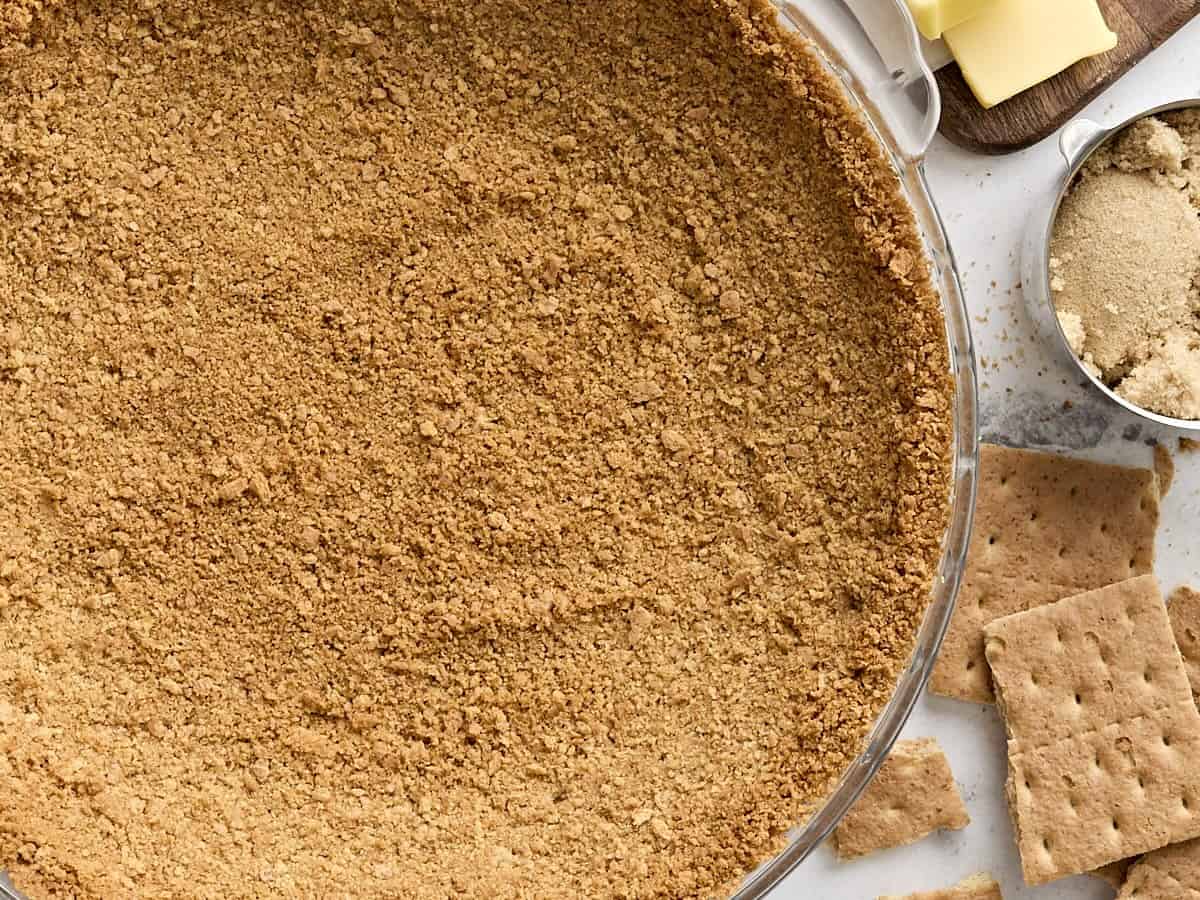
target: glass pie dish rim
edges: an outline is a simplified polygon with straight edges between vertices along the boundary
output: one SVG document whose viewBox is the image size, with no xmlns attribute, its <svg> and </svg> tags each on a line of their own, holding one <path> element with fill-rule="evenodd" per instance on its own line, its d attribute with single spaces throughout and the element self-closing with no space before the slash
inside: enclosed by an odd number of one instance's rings
<svg viewBox="0 0 1200 900">
<path fill-rule="evenodd" d="M 945 226 L 932 197 L 924 169 L 925 154 L 936 133 L 941 107 L 937 83 L 922 55 L 916 26 L 901 0 L 804 0 L 803 9 L 793 0 L 771 0 L 785 28 L 797 31 L 815 50 L 843 86 L 850 102 L 871 128 L 892 165 L 922 235 L 933 281 L 941 298 L 954 385 L 953 447 L 948 523 L 931 598 L 908 663 L 892 695 L 867 736 L 864 748 L 823 802 L 805 822 L 792 831 L 780 852 L 749 875 L 734 893 L 732 900 L 756 900 L 767 896 L 827 838 L 878 771 L 924 691 L 951 619 L 964 572 L 973 519 L 979 452 L 976 358 L 964 296 Z M 891 41 L 885 50 L 874 42 L 882 35 Z M 878 58 L 879 67 L 861 64 L 862 58 Z"/>
</svg>

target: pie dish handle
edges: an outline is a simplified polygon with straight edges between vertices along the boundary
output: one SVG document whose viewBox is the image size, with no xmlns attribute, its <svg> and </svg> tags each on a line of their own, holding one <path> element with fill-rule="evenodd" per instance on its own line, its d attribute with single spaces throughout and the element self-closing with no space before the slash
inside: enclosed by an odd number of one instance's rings
<svg viewBox="0 0 1200 900">
<path fill-rule="evenodd" d="M 878 129 L 886 132 L 884 143 L 905 162 L 921 162 L 938 129 L 941 112 L 941 98 L 936 79 L 924 57 L 919 33 L 904 0 L 774 0 L 781 14 L 816 41 L 828 61 L 856 95 Z"/>
</svg>

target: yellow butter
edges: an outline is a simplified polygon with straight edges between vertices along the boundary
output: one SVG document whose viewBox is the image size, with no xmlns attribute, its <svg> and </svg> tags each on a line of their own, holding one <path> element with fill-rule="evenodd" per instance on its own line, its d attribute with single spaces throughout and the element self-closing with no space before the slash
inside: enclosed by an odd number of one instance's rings
<svg viewBox="0 0 1200 900">
<path fill-rule="evenodd" d="M 943 32 L 960 24 L 979 14 L 987 7 L 994 4 L 998 0 L 905 0 L 921 33 L 930 40 L 935 40 L 942 36 Z"/>
<path fill-rule="evenodd" d="M 1118 36 L 1109 29 L 1095 0 L 996 0 L 975 17 L 945 32 L 943 37 L 976 97 L 985 108 L 992 107 L 1064 70 L 1081 59 L 1111 50 L 1117 44 Z"/>
</svg>

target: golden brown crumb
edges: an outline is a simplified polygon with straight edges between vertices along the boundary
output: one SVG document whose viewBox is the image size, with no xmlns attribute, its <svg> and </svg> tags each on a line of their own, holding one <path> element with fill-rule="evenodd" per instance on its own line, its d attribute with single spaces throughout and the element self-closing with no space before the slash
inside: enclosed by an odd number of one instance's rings
<svg viewBox="0 0 1200 900">
<path fill-rule="evenodd" d="M 59 5 L 63 0 L 0 0 L 0 52 L 11 44 L 21 44 L 28 40 L 35 15 L 40 14 Z"/>
<path fill-rule="evenodd" d="M 946 517 L 951 394 L 943 325 L 914 226 L 875 143 L 807 53 L 780 37 L 759 1 L 374 3 L 101 2 L 69 5 L 2 50 L 0 91 L 0 473 L 8 499 L 0 510 L 1 861 L 36 898 L 229 897 L 681 897 L 719 894 L 775 848 L 844 771 L 891 691 L 925 609 Z"/>
</svg>

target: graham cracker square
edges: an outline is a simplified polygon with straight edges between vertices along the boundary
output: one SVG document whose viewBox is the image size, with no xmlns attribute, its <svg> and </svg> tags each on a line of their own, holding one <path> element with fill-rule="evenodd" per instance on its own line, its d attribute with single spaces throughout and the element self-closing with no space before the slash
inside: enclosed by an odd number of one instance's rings
<svg viewBox="0 0 1200 900">
<path fill-rule="evenodd" d="M 881 896 L 876 900 L 1003 900 L 999 884 L 987 872 L 971 876 L 953 887 L 927 892 L 920 892 L 901 896 Z"/>
<path fill-rule="evenodd" d="M 1158 850 L 1144 856 L 1131 867 L 1118 895 L 1118 900 L 1200 900 L 1200 840 L 1193 840 Z"/>
<path fill-rule="evenodd" d="M 981 575 L 973 577 L 968 573 L 960 590 L 951 624 L 944 639 L 929 686 L 933 692 L 958 699 L 984 703 L 994 701 L 991 677 L 985 654 L 983 626 L 994 619 L 1060 600 L 1071 591 L 1056 585 L 1041 584 L 1032 580 L 1006 579 Z"/>
<path fill-rule="evenodd" d="M 1200 753 L 1200 717 L 1191 703 L 1188 708 L 1178 707 L 1025 752 L 1010 741 L 1008 797 L 1026 881 L 1033 886 L 1086 871 L 1200 835 L 1200 769 L 1194 764 Z"/>
<path fill-rule="evenodd" d="M 986 703 L 994 699 L 983 643 L 983 627 L 995 619 L 1152 571 L 1160 496 L 1157 476 L 1152 469 L 1128 468 L 985 444 L 981 449 L 980 476 L 974 528 L 960 598 L 930 683 L 932 692 L 955 698 Z"/>
<path fill-rule="evenodd" d="M 1176 641 L 1182 654 L 1193 694 L 1196 698 L 1200 698 L 1200 592 L 1185 586 L 1176 589 L 1170 597 L 1168 611 Z"/>
<path fill-rule="evenodd" d="M 856 858 L 880 850 L 912 843 L 940 829 L 961 829 L 969 825 L 969 818 L 943 751 L 933 738 L 897 742 L 875 778 L 844 818 L 834 834 L 838 857 L 844 860 Z"/>
<path fill-rule="evenodd" d="M 997 697 L 1010 739 L 1027 748 L 1044 746 L 1058 739 L 1089 732 L 1157 710 L 1191 702 L 1191 691 L 1155 576 L 1146 575 L 992 623 L 985 630 Z"/>
<path fill-rule="evenodd" d="M 1008 798 L 1026 881 L 1034 885 L 1108 865 L 1200 834 L 1200 722 L 1157 583 L 1153 576 L 1145 576 L 991 622 L 985 629 L 987 653 L 1009 739 Z"/>
<path fill-rule="evenodd" d="M 1177 644 L 1184 659 L 1194 698 L 1200 700 L 1200 592 L 1188 586 L 1181 586 L 1172 593 L 1168 601 L 1168 612 Z M 1172 893 L 1178 890 L 1178 883 L 1172 884 L 1167 876 L 1152 868 L 1144 869 L 1130 882 L 1131 888 L 1124 887 L 1133 865 L 1139 860 L 1132 857 L 1087 873 L 1104 881 L 1115 890 L 1137 891 L 1120 895 L 1148 900 L 1152 897 L 1172 898 L 1185 895 L 1189 900 L 1200 900 L 1200 882 L 1193 882 L 1186 886 L 1189 894 Z M 1191 853 L 1200 852 L 1200 843 L 1187 841 L 1183 846 L 1190 848 Z M 1167 852 L 1172 848 L 1165 848 L 1142 858 L 1147 859 Z"/>
</svg>

